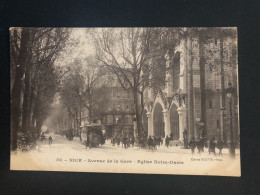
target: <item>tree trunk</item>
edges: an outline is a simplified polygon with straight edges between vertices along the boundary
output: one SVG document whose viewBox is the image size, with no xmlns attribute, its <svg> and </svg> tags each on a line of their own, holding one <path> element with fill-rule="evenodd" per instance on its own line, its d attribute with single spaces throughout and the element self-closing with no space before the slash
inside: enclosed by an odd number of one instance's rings
<svg viewBox="0 0 260 195">
<path fill-rule="evenodd" d="M 82 118 L 81 113 L 81 107 L 80 105 L 79 114 L 79 124 L 81 127 L 81 122 Z"/>
<path fill-rule="evenodd" d="M 27 67 L 25 71 L 24 88 L 23 108 L 22 117 L 22 131 L 25 132 L 29 130 L 29 126 L 30 112 L 29 112 L 30 96 L 31 91 L 30 88 L 31 88 L 30 81 L 30 66 L 27 62 Z"/>
<path fill-rule="evenodd" d="M 137 90 L 134 90 L 133 93 L 134 93 L 134 97 L 135 111 L 136 118 L 137 130 L 137 135 L 140 136 L 142 135 L 142 130 L 143 132 L 142 125 L 142 116 L 139 115 L 141 115 L 139 105 L 140 107 L 139 103 L 139 99 Z"/>
<path fill-rule="evenodd" d="M 30 35 L 30 30 L 27 28 L 23 28 L 22 31 L 21 35 L 21 39 L 19 55 L 17 61 L 17 68 L 11 95 L 11 149 L 16 151 L 17 147 L 17 133 L 19 126 L 19 117 L 21 100 L 22 80 L 24 74 L 27 58 L 28 56 L 27 45 L 29 41 Z"/>
<path fill-rule="evenodd" d="M 92 123 L 92 107 L 90 103 L 89 107 L 88 112 L 89 110 L 89 122 Z"/>
<path fill-rule="evenodd" d="M 143 95 L 144 97 L 143 92 L 140 93 L 141 99 L 141 110 L 140 114 L 141 122 L 140 123 L 142 131 L 144 130 L 143 125 L 143 119 L 144 105 L 144 99 Z"/>
<path fill-rule="evenodd" d="M 207 136 L 207 126 L 206 119 L 207 121 L 206 108 L 207 103 L 206 100 L 205 83 L 205 62 L 204 45 L 204 31 L 201 31 L 199 35 L 199 56 L 200 74 L 200 86 L 201 94 L 200 92 L 201 98 L 201 122 L 205 123 L 204 124 L 203 128 L 201 133 L 203 138 Z"/>
<path fill-rule="evenodd" d="M 221 81 L 220 79 L 221 85 L 221 107 L 224 108 L 226 107 L 226 103 L 225 92 L 225 80 L 224 65 L 224 61 L 223 44 L 223 36 L 221 31 L 220 33 L 220 69 Z M 222 116 L 221 120 L 222 124 L 221 125 L 222 130 L 221 130 L 223 134 L 223 140 L 226 145 L 227 143 L 227 134 L 224 123 L 224 117 L 222 113 L 221 118 Z"/>
<path fill-rule="evenodd" d="M 37 116 L 36 121 L 36 130 L 38 134 L 39 136 L 41 132 L 42 123 L 43 125 L 43 120 L 41 116 Z"/>
<path fill-rule="evenodd" d="M 32 131 L 34 131 L 34 126 L 33 115 L 35 107 L 35 103 L 34 90 L 32 87 L 31 90 L 29 102 L 29 129 Z"/>
<path fill-rule="evenodd" d="M 76 135 L 78 135 L 79 128 L 78 127 L 78 112 L 76 108 L 75 112 L 76 110 Z"/>
<path fill-rule="evenodd" d="M 35 123 L 36 123 L 37 107 L 37 105 L 35 100 L 34 105 L 32 111 L 31 127 L 31 128 L 35 130 L 33 131 L 36 131 Z"/>
<path fill-rule="evenodd" d="M 189 138 L 192 139 L 190 138 L 194 137 L 194 127 L 195 129 L 194 120 L 194 97 L 193 92 L 194 94 L 193 83 L 193 58 L 194 58 L 192 49 L 192 40 L 190 37 L 190 44 L 189 48 L 188 48 L 190 52 L 189 53 L 190 56 L 189 61 L 190 59 L 189 66 L 189 91 L 188 95 L 189 103 L 189 125 Z"/>
<path fill-rule="evenodd" d="M 225 107 L 225 98 L 224 91 L 225 87 L 224 76 L 224 66 L 223 62 L 224 64 L 223 60 L 224 56 L 223 55 L 223 38 L 221 33 L 220 36 L 220 59 L 221 71 L 220 75 L 221 73 L 221 85 L 222 101 L 222 107 Z"/>
</svg>

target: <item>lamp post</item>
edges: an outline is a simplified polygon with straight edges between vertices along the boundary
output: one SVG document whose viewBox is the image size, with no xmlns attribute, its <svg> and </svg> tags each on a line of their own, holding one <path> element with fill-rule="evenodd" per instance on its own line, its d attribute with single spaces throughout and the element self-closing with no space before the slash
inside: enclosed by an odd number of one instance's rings
<svg viewBox="0 0 260 195">
<path fill-rule="evenodd" d="M 229 97 L 230 114 L 230 118 L 229 116 L 230 120 L 230 149 L 229 153 L 232 158 L 235 158 L 235 147 L 233 135 L 233 120 L 232 105 L 232 97 L 234 94 L 234 89 L 235 88 L 231 87 L 231 83 L 229 82 L 228 86 L 230 86 L 225 90 L 227 95 L 228 99 Z"/>
<path fill-rule="evenodd" d="M 222 124 L 221 129 L 221 133 L 220 131 L 221 134 L 220 135 L 222 142 L 223 140 L 226 145 L 226 136 L 224 134 L 224 124 L 225 112 L 226 108 L 222 106 L 220 109 L 221 111 L 221 119 L 222 121 L 221 126 Z"/>
</svg>

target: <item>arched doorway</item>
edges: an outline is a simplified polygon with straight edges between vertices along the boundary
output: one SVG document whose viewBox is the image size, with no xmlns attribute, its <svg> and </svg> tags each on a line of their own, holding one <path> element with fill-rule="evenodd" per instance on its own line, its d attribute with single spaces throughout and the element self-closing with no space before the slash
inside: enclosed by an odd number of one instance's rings
<svg viewBox="0 0 260 195">
<path fill-rule="evenodd" d="M 173 133 L 173 138 L 174 140 L 178 140 L 179 138 L 179 116 L 177 111 L 177 107 L 174 103 L 171 107 L 170 112 L 170 128 L 172 135 Z"/>
<path fill-rule="evenodd" d="M 145 109 L 143 112 L 143 127 L 145 132 L 148 133 L 148 121 L 147 112 Z"/>
<path fill-rule="evenodd" d="M 161 138 L 165 137 L 164 124 L 163 113 L 163 109 L 160 103 L 157 103 L 154 108 L 153 117 L 153 122 L 154 136 L 157 137 L 163 137 Z"/>
</svg>

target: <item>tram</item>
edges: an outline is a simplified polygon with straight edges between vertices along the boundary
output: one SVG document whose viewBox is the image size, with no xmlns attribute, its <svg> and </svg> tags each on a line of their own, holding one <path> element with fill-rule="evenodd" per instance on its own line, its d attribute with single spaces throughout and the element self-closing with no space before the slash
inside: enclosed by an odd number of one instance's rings
<svg viewBox="0 0 260 195">
<path fill-rule="evenodd" d="M 93 124 L 95 123 L 87 125 L 83 127 L 82 126 L 81 136 L 82 144 L 90 148 L 95 147 L 99 147 L 99 146 L 104 144 L 105 143 L 105 139 L 102 131 L 103 127 L 103 126 L 99 124 Z"/>
</svg>

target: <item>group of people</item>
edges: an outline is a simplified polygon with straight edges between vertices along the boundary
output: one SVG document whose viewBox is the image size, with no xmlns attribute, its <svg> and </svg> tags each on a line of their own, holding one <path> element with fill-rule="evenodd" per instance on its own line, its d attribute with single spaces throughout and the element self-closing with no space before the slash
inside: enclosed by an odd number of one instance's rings
<svg viewBox="0 0 260 195">
<path fill-rule="evenodd" d="M 110 145 L 115 146 L 117 145 L 119 148 L 120 144 L 121 144 L 123 148 L 127 148 L 131 146 L 133 147 L 136 143 L 137 144 L 139 148 L 147 148 L 147 146 L 149 150 L 156 150 L 157 148 L 157 146 L 159 146 L 163 145 L 163 140 L 161 137 L 149 136 L 148 139 L 144 137 L 137 137 L 137 142 L 135 139 L 133 135 L 126 135 L 126 134 L 121 136 L 118 134 L 117 134 L 111 138 L 111 142 Z M 171 139 L 170 137 L 166 136 L 165 141 L 165 146 L 168 147 L 169 147 L 169 143 Z"/>
<path fill-rule="evenodd" d="M 149 136 L 149 138 L 147 140 L 148 149 L 150 150 L 153 149 L 151 150 L 155 149 L 156 151 L 157 147 L 157 146 L 161 146 L 163 143 L 163 141 L 161 137 L 156 138 L 153 136 L 154 137 Z"/>
<path fill-rule="evenodd" d="M 196 154 L 195 153 L 195 149 L 197 148 L 198 152 L 198 154 L 201 154 L 201 152 L 204 152 L 204 147 L 208 147 L 209 156 L 212 152 L 215 156 L 216 154 L 216 146 L 219 150 L 218 155 L 222 156 L 222 150 L 224 146 L 224 142 L 221 140 L 219 140 L 216 142 L 214 137 L 210 139 L 209 143 L 208 144 L 207 138 L 202 138 L 197 141 L 196 142 L 194 136 L 189 143 L 189 147 L 191 150 L 192 155 Z"/>
<path fill-rule="evenodd" d="M 121 144 L 124 149 L 125 147 L 125 149 L 131 146 L 132 144 L 132 148 L 133 147 L 135 143 L 135 139 L 134 136 L 130 136 L 125 134 L 126 135 L 121 136 L 118 134 L 114 136 L 111 140 L 111 145 L 113 146 L 117 145 L 119 148 L 120 144 Z"/>
<path fill-rule="evenodd" d="M 111 144 L 109 145 L 121 147 L 120 146 L 121 143 L 122 147 L 123 148 L 127 148 L 131 146 L 132 144 L 132 148 L 134 146 L 136 142 L 138 142 L 137 145 L 141 148 L 147 148 L 147 146 L 149 150 L 156 150 L 157 148 L 158 147 L 163 145 L 163 140 L 161 137 L 149 136 L 148 139 L 144 137 L 145 138 L 141 138 L 137 137 L 137 141 L 135 140 L 134 136 L 124 134 L 124 135 L 117 134 L 111 138 Z M 191 150 L 192 155 L 196 154 L 195 153 L 195 149 L 197 148 L 197 153 L 200 154 L 203 152 L 205 147 L 209 149 L 208 150 L 209 154 L 213 154 L 216 155 L 216 148 L 219 148 L 218 155 L 222 156 L 222 150 L 224 146 L 224 142 L 221 140 L 215 141 L 215 138 L 211 138 L 208 142 L 207 138 L 202 138 L 197 141 L 196 142 L 194 136 L 190 141 L 188 145 Z M 165 145 L 168 149 L 170 143 L 171 137 L 167 136 L 164 138 Z"/>
<path fill-rule="evenodd" d="M 45 134 L 43 131 L 40 137 L 40 139 L 43 143 L 43 141 L 46 142 L 46 139 Z M 51 135 L 50 137 L 49 135 L 48 142 L 49 140 L 49 145 L 51 145 L 53 140 Z"/>
</svg>

